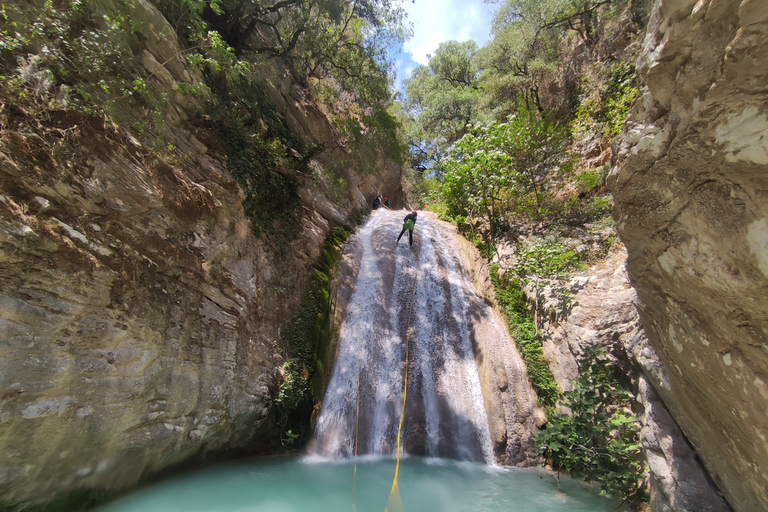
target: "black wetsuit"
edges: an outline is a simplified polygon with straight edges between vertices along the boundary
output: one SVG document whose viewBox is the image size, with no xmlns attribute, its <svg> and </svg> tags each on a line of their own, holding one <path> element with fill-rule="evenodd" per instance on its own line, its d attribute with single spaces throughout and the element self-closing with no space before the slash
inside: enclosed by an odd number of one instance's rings
<svg viewBox="0 0 768 512">
<path fill-rule="evenodd" d="M 417 214 L 412 212 L 405 216 L 403 229 L 397 239 L 398 244 L 400 239 L 408 229 L 409 238 L 409 244 L 412 248 L 413 241 L 413 237 L 412 235 L 413 231 L 411 227 L 409 230 L 406 223 L 409 220 L 413 221 L 414 226 L 417 219 Z"/>
</svg>

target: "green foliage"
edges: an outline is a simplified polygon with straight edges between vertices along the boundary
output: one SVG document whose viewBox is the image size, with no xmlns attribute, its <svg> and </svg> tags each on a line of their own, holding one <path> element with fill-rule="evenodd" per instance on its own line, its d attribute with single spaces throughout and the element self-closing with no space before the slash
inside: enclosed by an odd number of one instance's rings
<svg viewBox="0 0 768 512">
<path fill-rule="evenodd" d="M 406 97 L 403 110 L 413 119 L 402 121 L 411 151 L 412 166 L 423 176 L 439 180 L 446 218 L 463 218 L 466 223 L 473 224 L 472 233 L 481 230 L 487 242 L 514 222 L 535 219 L 560 221 L 573 225 L 597 221 L 609 215 L 610 201 L 604 195 L 604 185 L 614 138 L 621 133 L 636 92 L 634 63 L 643 21 L 628 0 L 508 0 L 503 2 L 493 22 L 493 39 L 483 48 L 454 44 L 440 49 L 427 66 L 418 67 L 406 84 Z M 493 133 L 497 126 L 504 126 L 510 135 L 504 143 Z M 474 74 L 472 81 L 455 78 Z"/>
<path fill-rule="evenodd" d="M 497 301 L 505 316 L 511 333 L 526 365 L 531 384 L 537 395 L 541 404 L 546 407 L 553 407 L 558 399 L 559 391 L 547 359 L 544 355 L 540 336 L 537 331 L 523 291 L 520 286 L 519 281 L 506 282 L 498 276 L 498 267 L 494 265 L 491 269 L 491 277 L 495 288 Z"/>
<path fill-rule="evenodd" d="M 304 151 L 297 139 L 274 110 L 259 88 L 249 81 L 242 79 L 230 83 L 229 90 L 214 89 L 216 100 L 211 114 L 227 151 L 227 168 L 245 191 L 243 206 L 253 226 L 255 233 L 261 235 L 268 234 L 278 249 L 294 238 L 298 229 L 297 211 L 299 206 L 297 173 L 306 160 L 297 155 L 297 150 Z M 238 101 L 230 101 L 234 96 Z"/>
<path fill-rule="evenodd" d="M 521 108 L 553 113 L 557 117 L 566 117 L 577 103 L 573 70 L 581 62 L 563 62 L 563 57 L 569 55 L 569 50 L 563 48 L 575 37 L 588 52 L 596 47 L 603 34 L 604 21 L 610 18 L 609 1 L 597 0 L 508 0 L 500 8 L 493 22 L 494 38 L 480 54 L 482 65 L 490 71 L 482 77 L 488 94 L 484 101 L 492 110 L 497 118 L 506 116 Z M 547 91 L 556 87 L 557 92 L 553 95 Z M 562 73 L 563 68 L 568 69 L 569 73 Z"/>
<path fill-rule="evenodd" d="M 539 281 L 562 277 L 568 270 L 579 269 L 578 258 L 575 252 L 564 247 L 552 239 L 526 245 L 520 245 L 517 250 L 517 262 L 513 271 L 522 279 L 534 279 Z"/>
<path fill-rule="evenodd" d="M 564 202 L 554 205 L 550 208 L 550 212 L 554 215 L 558 216 L 564 223 L 571 225 L 581 225 L 592 222 L 598 222 L 613 226 L 612 217 L 613 202 L 611 194 L 606 193 L 599 195 L 590 195 L 586 192 L 586 196 L 582 198 L 574 194 L 568 197 Z"/>
<path fill-rule="evenodd" d="M 631 104 L 637 93 L 636 80 L 634 74 L 634 68 L 631 63 L 635 55 L 631 55 L 622 60 L 603 66 L 596 66 L 596 78 L 583 80 L 581 98 L 572 125 L 574 135 L 581 140 L 595 139 L 600 148 L 608 148 L 613 140 L 622 132 Z"/>
<path fill-rule="evenodd" d="M 470 217 L 483 217 L 489 226 L 489 241 L 496 238 L 503 216 L 537 217 L 546 211 L 546 193 L 542 186 L 549 171 L 547 164 L 561 148 L 564 141 L 562 132 L 534 111 L 525 115 L 513 116 L 507 123 L 494 122 L 478 125 L 453 145 L 446 159 L 442 162 L 443 170 L 442 197 L 452 214 Z"/>
<path fill-rule="evenodd" d="M 478 80 L 479 72 L 476 60 L 477 46 L 474 41 L 463 42 L 449 41 L 441 44 L 429 61 L 428 65 L 419 65 L 405 81 L 405 89 L 407 97 L 404 107 L 410 118 L 405 127 L 411 150 L 411 157 L 417 168 L 426 169 L 431 161 L 438 160 L 448 147 L 467 133 L 467 125 L 476 119 L 477 105 L 479 94 Z"/>
<path fill-rule="evenodd" d="M 333 182 L 335 199 L 338 201 L 340 201 L 346 196 L 348 185 L 344 178 L 339 178 Z"/>
<path fill-rule="evenodd" d="M 154 73 L 145 68 L 138 56 L 148 29 L 143 21 L 147 15 L 146 7 L 136 2 L 122 2 L 106 6 L 94 0 L 31 3 L 23 9 L 15 6 L 0 6 L 0 31 L 3 41 L 0 56 L 0 95 L 5 103 L 13 102 L 38 121 L 38 129 L 58 128 L 77 131 L 78 123 L 67 126 L 56 120 L 49 121 L 49 117 L 71 120 L 83 118 L 60 113 L 75 113 L 100 120 L 112 126 L 132 127 L 135 134 L 145 142 L 169 146 L 161 134 L 166 126 L 166 116 L 170 106 L 169 92 Z M 197 17 L 197 29 L 189 34 L 194 38 L 189 49 L 181 50 L 157 66 L 163 66 L 174 60 L 198 70 L 217 72 L 233 80 L 248 70 L 248 64 L 234 59 L 232 52 L 215 32 L 204 32 L 205 24 Z M 177 81 L 177 91 L 205 99 L 209 98 L 210 88 L 194 79 L 190 82 Z M 178 12 L 186 12 L 186 19 L 192 19 L 195 12 L 190 6 L 216 3 L 183 1 Z M 152 37 L 174 37 L 168 30 Z M 178 160 L 182 155 L 167 155 Z"/>
<path fill-rule="evenodd" d="M 215 14 L 221 12 L 221 0 L 153 0 L 153 2 L 168 21 L 176 30 L 178 35 L 184 39 L 190 40 L 194 40 L 205 35 L 207 25 L 203 19 L 203 13 L 207 7 Z"/>
<path fill-rule="evenodd" d="M 509 171 L 513 164 L 513 157 L 504 149 L 512 133 L 505 124 L 495 123 L 488 126 L 479 126 L 459 140 L 453 147 L 449 157 L 444 162 L 442 196 L 453 215 L 470 216 L 484 216 L 492 233 L 500 220 L 500 204 L 502 192 L 508 190 L 513 184 Z"/>
<path fill-rule="evenodd" d="M 135 29 L 124 17 L 96 16 L 91 2 L 65 2 L 63 7 L 56 7 L 53 2 L 44 2 L 41 6 L 30 5 L 22 9 L 13 5 L 3 5 L 0 9 L 0 33 L 3 37 L 0 71 L 2 75 L 0 93 L 12 99 L 24 100 L 30 106 L 36 103 L 36 109 L 53 108 L 65 109 L 69 108 L 101 116 L 116 112 L 116 103 L 129 99 L 136 93 L 137 106 L 146 106 L 146 100 L 161 101 L 144 87 L 134 88 L 134 81 L 141 78 L 137 67 L 124 62 L 124 56 L 131 54 L 130 45 Z"/>
<path fill-rule="evenodd" d="M 292 432 L 292 430 L 288 430 L 285 434 L 285 438 L 283 441 L 283 443 L 288 445 L 292 444 L 297 441 L 300 437 L 299 435 Z"/>
<path fill-rule="evenodd" d="M 588 193 L 602 187 L 605 183 L 605 181 L 610 170 L 609 164 L 605 164 L 599 168 L 589 169 L 585 170 L 575 176 L 575 182 L 582 193 Z"/>
<path fill-rule="evenodd" d="M 611 76 L 604 102 L 605 102 L 606 113 L 605 118 L 609 125 L 608 132 L 612 138 L 620 134 L 623 130 L 626 119 L 629 113 L 629 109 L 637 93 L 636 77 L 634 71 L 633 59 L 627 58 L 612 64 L 611 69 Z"/>
<path fill-rule="evenodd" d="M 306 290 L 301 309 L 283 326 L 283 337 L 288 340 L 290 357 L 283 365 L 284 381 L 277 396 L 273 402 L 284 426 L 288 427 L 290 442 L 305 438 L 309 433 L 309 419 L 315 402 L 320 400 L 326 376 L 328 344 L 332 335 L 331 324 L 334 306 L 331 296 L 330 286 L 333 268 L 341 254 L 339 248 L 348 238 L 349 232 L 338 226 L 328 236 L 314 275 Z"/>
<path fill-rule="evenodd" d="M 309 389 L 309 384 L 305 376 L 309 371 L 305 364 L 300 357 L 296 357 L 290 359 L 284 363 L 282 367 L 283 381 L 280 386 L 279 394 L 273 402 L 273 405 L 278 408 L 287 420 L 287 416 L 297 410 L 302 404 L 306 400 Z"/>
<path fill-rule="evenodd" d="M 403 11 L 396 3 L 389 0 L 363 0 L 351 3 L 343 0 L 290 0 L 255 2 L 248 0 L 219 0 L 217 9 L 203 9 L 200 14 L 210 28 L 218 32 L 237 55 L 253 52 L 269 57 L 279 57 L 291 67 L 294 74 L 306 85 L 310 78 L 330 79 L 368 105 L 389 98 L 387 73 L 390 67 L 387 55 L 387 48 L 402 41 L 406 33 L 402 25 Z M 172 3 L 180 0 L 163 0 Z"/>
<path fill-rule="evenodd" d="M 574 381 L 572 389 L 564 393 L 564 405 L 570 409 L 571 414 L 550 413 L 548 425 L 535 435 L 535 441 L 541 454 L 556 468 L 564 470 L 590 481 L 595 480 L 602 485 L 601 494 L 618 494 L 628 503 L 637 503 L 645 498 L 643 488 L 643 466 L 638 437 L 640 426 L 637 418 L 626 412 L 630 407 L 631 393 L 619 383 L 615 375 L 615 370 L 598 345 L 586 348 L 579 364 L 579 378 Z"/>
</svg>

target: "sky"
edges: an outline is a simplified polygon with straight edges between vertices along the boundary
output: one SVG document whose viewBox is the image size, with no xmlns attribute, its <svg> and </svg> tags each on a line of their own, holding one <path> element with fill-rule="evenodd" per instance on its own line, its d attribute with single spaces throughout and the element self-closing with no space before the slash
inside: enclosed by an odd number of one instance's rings
<svg viewBox="0 0 768 512">
<path fill-rule="evenodd" d="M 463 42 L 472 39 L 482 48 L 490 38 L 490 30 L 493 13 L 499 8 L 497 3 L 488 4 L 481 0 L 402 0 L 402 5 L 408 16 L 406 23 L 411 23 L 414 35 L 404 46 L 403 51 L 395 57 L 397 70 L 396 85 L 398 89 L 402 89 L 402 80 L 409 77 L 412 70 L 419 64 L 427 64 L 428 60 L 427 55 L 433 54 L 440 43 L 451 40 Z"/>
</svg>

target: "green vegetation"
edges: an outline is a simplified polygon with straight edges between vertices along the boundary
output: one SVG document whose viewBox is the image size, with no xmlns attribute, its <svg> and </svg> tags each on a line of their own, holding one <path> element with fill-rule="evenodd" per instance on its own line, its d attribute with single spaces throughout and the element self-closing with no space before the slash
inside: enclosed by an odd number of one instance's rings
<svg viewBox="0 0 768 512">
<path fill-rule="evenodd" d="M 228 84 L 235 92 L 214 90 L 216 101 L 210 109 L 212 119 L 225 148 L 227 156 L 227 168 L 245 192 L 243 206 L 256 234 L 263 235 L 278 249 L 294 238 L 298 231 L 297 212 L 300 203 L 297 193 L 299 177 L 313 151 L 305 150 L 255 84 L 242 77 Z M 229 100 L 230 95 L 240 99 L 236 103 Z M 306 154 L 304 158 L 298 157 L 301 153 Z"/>
<path fill-rule="evenodd" d="M 556 222 L 580 225 L 610 216 L 610 205 L 604 189 L 614 139 L 622 132 L 629 109 L 637 91 L 633 66 L 645 17 L 645 3 L 626 0 L 509 0 L 503 3 L 493 22 L 493 39 L 481 49 L 473 42 L 447 42 L 441 45 L 426 65 L 418 67 L 406 82 L 406 95 L 400 115 L 415 172 L 408 177 L 408 187 L 415 200 L 465 228 L 470 238 L 477 237 L 489 248 L 517 222 Z"/>
<path fill-rule="evenodd" d="M 454 143 L 443 161 L 442 197 L 448 208 L 448 214 L 467 218 L 482 217 L 487 224 L 490 238 L 494 240 L 499 233 L 503 215 L 525 213 L 538 216 L 543 206 L 545 192 L 540 186 L 548 170 L 546 165 L 556 150 L 560 148 L 562 138 L 555 127 L 534 111 L 510 118 L 506 123 L 495 122 L 470 128 L 470 132 Z"/>
<path fill-rule="evenodd" d="M 517 253 L 517 263 L 513 270 L 520 280 L 530 284 L 534 291 L 534 310 L 538 312 L 540 304 L 541 294 L 545 287 L 552 285 L 552 292 L 559 297 L 559 310 L 565 310 L 570 305 L 571 297 L 568 291 L 557 285 L 563 281 L 569 272 L 583 268 L 583 264 L 579 262 L 576 253 L 560 244 L 555 236 L 549 236 L 542 240 L 526 244 L 518 242 Z"/>
<path fill-rule="evenodd" d="M 279 394 L 272 404 L 276 407 L 285 432 L 283 436 L 290 443 L 306 439 L 309 434 L 309 420 L 315 403 L 322 399 L 322 391 L 327 377 L 326 372 L 328 365 L 328 344 L 332 335 L 331 329 L 334 306 L 330 286 L 334 266 L 340 255 L 339 246 L 348 239 L 349 233 L 345 229 L 338 227 L 331 233 L 326 241 L 322 255 L 313 277 L 307 288 L 301 308 L 283 328 L 283 336 L 288 342 L 290 358 L 283 365 L 284 381 L 281 386 Z"/>
<path fill-rule="evenodd" d="M 45 152 L 66 156 L 79 150 L 81 138 L 89 139 L 89 131 L 123 140 L 126 133 L 143 144 L 140 157 L 151 167 L 170 168 L 193 164 L 173 134 L 179 127 L 202 134 L 204 144 L 226 158 L 228 168 L 245 192 L 243 204 L 257 234 L 269 241 L 276 255 L 298 231 L 296 188 L 310 173 L 305 173 L 307 162 L 320 151 L 340 148 L 352 155 L 357 170 L 371 169 L 382 156 L 402 162 L 404 151 L 391 110 L 387 46 L 405 38 L 402 10 L 389 0 L 297 0 L 257 2 L 252 0 L 151 0 L 169 24 L 159 22 L 156 12 L 145 4 L 129 0 L 105 3 L 94 0 L 32 0 L 23 7 L 13 4 L 0 5 L 0 94 L 2 125 L 18 133 L 37 137 Z M 341 134 L 340 147 L 303 147 L 264 94 L 265 79 L 285 67 L 310 101 L 315 101 L 329 114 Z M 177 122 L 180 111 L 193 118 Z M 334 193 L 335 200 L 344 201 L 345 193 Z M 175 39 L 179 47 L 165 43 Z"/>
<path fill-rule="evenodd" d="M 570 414 L 550 413 L 547 427 L 536 433 L 535 440 L 541 454 L 556 468 L 601 484 L 601 494 L 618 494 L 626 504 L 634 506 L 647 499 L 644 489 L 643 463 L 639 443 L 640 426 L 637 418 L 629 413 L 631 394 L 617 379 L 614 368 L 599 346 L 586 347 L 580 362 L 578 379 L 572 382 L 574 388 L 564 393 L 564 405 L 570 410 Z"/>
<path fill-rule="evenodd" d="M 506 318 L 511 333 L 524 360 L 532 386 L 536 392 L 541 405 L 550 408 L 557 402 L 559 391 L 547 359 L 543 353 L 541 340 L 534 322 L 533 316 L 529 310 L 526 298 L 518 280 L 508 281 L 501 279 L 498 274 L 498 266 L 491 266 L 491 273 L 492 280 L 495 287 L 497 301 Z"/>
<path fill-rule="evenodd" d="M 538 331 L 539 315 L 567 315 L 575 300 L 565 285 L 568 275 L 583 268 L 586 261 L 605 256 L 617 239 L 611 232 L 612 199 L 604 188 L 615 150 L 637 90 L 634 66 L 649 2 L 626 0 L 503 0 L 493 23 L 492 40 L 481 49 L 473 42 L 443 42 L 426 65 L 418 67 L 406 82 L 406 96 L 398 113 L 409 149 L 412 170 L 406 176 L 406 188 L 413 200 L 450 221 L 491 260 L 501 240 L 517 240 L 515 265 L 504 273 L 492 266 L 496 297 L 528 369 L 533 388 L 551 416 L 549 426 L 539 437 L 542 452 L 555 466 L 601 482 L 606 492 L 621 494 L 628 502 L 637 503 L 642 465 L 638 458 L 636 418 L 622 412 L 630 406 L 626 392 L 616 383 L 604 357 L 589 351 L 575 388 L 563 395 L 574 416 L 555 414 L 555 405 L 561 397 L 543 352 Z M 547 312 L 540 312 L 545 287 L 556 301 Z M 577 244 L 564 242 L 578 236 L 585 237 Z M 524 296 L 523 284 L 532 296 Z"/>
</svg>

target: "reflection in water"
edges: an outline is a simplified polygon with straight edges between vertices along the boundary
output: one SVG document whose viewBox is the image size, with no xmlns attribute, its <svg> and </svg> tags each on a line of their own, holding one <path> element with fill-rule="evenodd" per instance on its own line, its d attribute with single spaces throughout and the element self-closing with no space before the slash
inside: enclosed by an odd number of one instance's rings
<svg viewBox="0 0 768 512">
<path fill-rule="evenodd" d="M 100 512 L 335 512 L 343 511 L 382 512 L 386 504 L 394 470 L 394 462 L 391 458 L 369 457 L 358 460 L 354 506 L 352 495 L 353 464 L 348 460 L 332 462 L 297 458 L 264 459 L 224 465 L 171 480 L 136 493 L 101 509 Z M 507 470 L 464 462 L 408 457 L 400 465 L 400 490 L 405 510 L 413 512 L 437 511 L 442 512 L 606 512 L 616 510 L 618 503 L 590 493 L 591 489 L 566 477 L 561 477 L 561 490 L 557 489 L 556 479 L 540 470 L 511 468 Z"/>
</svg>

